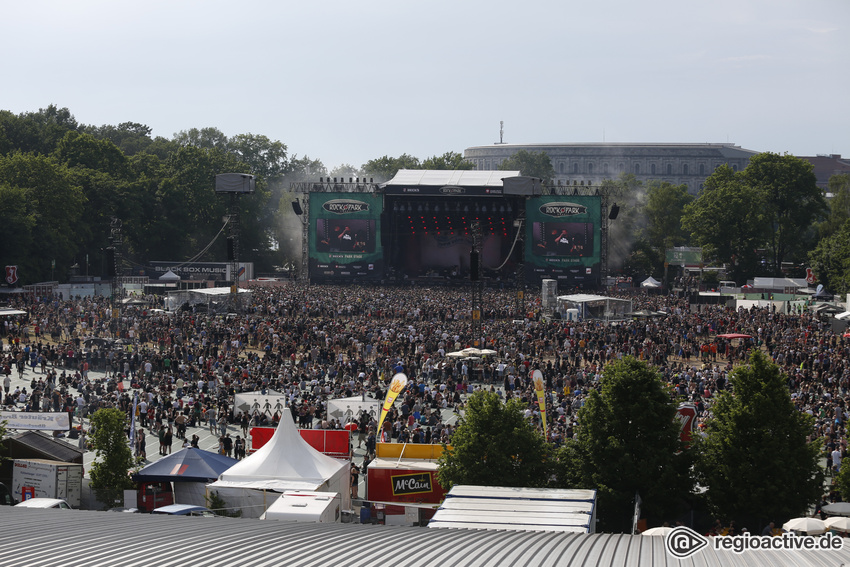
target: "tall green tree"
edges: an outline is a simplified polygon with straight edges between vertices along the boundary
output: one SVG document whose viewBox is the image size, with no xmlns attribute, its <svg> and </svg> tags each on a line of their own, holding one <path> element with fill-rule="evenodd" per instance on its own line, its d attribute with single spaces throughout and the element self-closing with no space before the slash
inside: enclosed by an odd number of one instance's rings
<svg viewBox="0 0 850 567">
<path fill-rule="evenodd" d="M 545 185 L 551 182 L 555 176 L 555 170 L 548 155 L 544 152 L 529 152 L 525 150 L 520 150 L 500 163 L 497 169 L 503 171 L 513 171 L 518 170 L 524 176 L 534 177 L 542 179 Z"/>
<path fill-rule="evenodd" d="M 651 523 L 674 520 L 680 512 L 682 500 L 688 496 L 693 485 L 688 472 L 691 461 L 689 452 L 684 451 L 679 437 L 680 426 L 675 420 L 676 407 L 670 392 L 657 372 L 647 364 L 632 357 L 626 357 L 605 366 L 599 390 L 591 390 L 578 414 L 579 427 L 576 439 L 568 441 L 558 454 L 556 474 L 560 486 L 576 488 L 597 489 L 600 527 L 605 531 L 626 532 L 631 531 L 635 494 L 639 494 L 643 502 L 643 511 Z"/>
<path fill-rule="evenodd" d="M 768 225 L 763 196 L 761 192 L 747 184 L 741 175 L 735 172 L 727 165 L 721 165 L 706 179 L 705 186 L 696 200 L 685 206 L 682 221 L 683 229 L 690 233 L 695 243 L 704 248 L 704 256 L 714 257 L 720 262 L 729 264 L 735 281 L 744 281 L 755 274 L 758 267 L 759 257 L 756 250 L 763 245 L 768 237 Z"/>
<path fill-rule="evenodd" d="M 814 425 L 813 418 L 795 408 L 785 378 L 779 368 L 760 351 L 754 351 L 747 365 L 734 370 L 730 377 L 731 390 L 720 394 L 712 407 L 712 418 L 708 420 L 704 437 L 695 436 L 696 470 L 698 482 L 707 489 L 706 498 L 711 510 L 720 518 L 737 521 L 739 525 L 762 526 L 772 520 L 780 524 L 789 519 L 806 513 L 809 506 L 816 503 L 823 490 L 823 472 L 819 464 L 820 441 L 808 442 Z"/>
<path fill-rule="evenodd" d="M 847 219 L 837 232 L 821 239 L 814 250 L 809 253 L 809 260 L 811 267 L 817 278 L 819 283 L 823 284 L 828 290 L 835 294 L 843 295 L 850 292 L 850 219 Z"/>
<path fill-rule="evenodd" d="M 787 260 L 803 260 L 807 251 L 815 236 L 814 222 L 822 217 L 827 209 L 822 191 L 817 187 L 813 165 L 809 162 L 788 154 L 782 155 L 767 152 L 753 156 L 742 174 L 743 180 L 746 184 L 759 192 L 768 228 L 768 242 L 773 258 L 774 274 L 780 275 L 782 263 Z"/>
<path fill-rule="evenodd" d="M 90 467 L 91 485 L 95 492 L 99 501 L 107 508 L 112 506 L 123 497 L 123 490 L 134 488 L 128 472 L 135 464 L 125 431 L 126 423 L 126 414 L 117 408 L 105 408 L 99 410 L 92 415 L 91 422 L 93 432 L 90 438 L 96 453 L 96 458 Z"/>
<path fill-rule="evenodd" d="M 7 157 L 0 157 L 0 185 L 3 189 L 5 203 L 0 211 L 0 225 L 28 228 L 29 232 L 4 241 L 0 249 L 0 256 L 6 263 L 19 265 L 19 275 L 24 283 L 49 280 L 52 274 L 51 261 L 56 260 L 56 273 L 63 274 L 73 262 L 80 240 L 78 228 L 82 218 L 85 197 L 80 187 L 74 184 L 68 170 L 43 155 L 15 153 Z M 16 248 L 10 243 L 26 244 L 27 248 Z"/>
<path fill-rule="evenodd" d="M 837 174 L 831 176 L 828 182 L 828 190 L 832 197 L 829 202 L 829 213 L 827 219 L 818 227 L 821 238 L 827 237 L 832 235 L 839 230 L 850 217 L 850 174 Z"/>
<path fill-rule="evenodd" d="M 687 185 L 675 186 L 667 182 L 656 182 L 649 185 L 646 204 L 644 211 L 647 218 L 647 238 L 649 242 L 659 253 L 663 257 L 667 249 L 676 246 L 685 246 L 689 244 L 690 236 L 689 232 L 682 228 L 682 217 L 686 206 L 694 201 L 694 197 L 687 192 Z"/>
<path fill-rule="evenodd" d="M 440 156 L 433 156 L 425 159 L 422 163 L 422 168 L 430 170 L 471 170 L 475 167 L 472 162 L 465 160 L 462 154 L 455 152 L 449 151 Z"/>
<path fill-rule="evenodd" d="M 494 393 L 479 391 L 470 396 L 466 409 L 452 437 L 451 447 L 446 447 L 439 461 L 438 478 L 441 485 L 447 489 L 456 484 L 520 487 L 539 487 L 547 485 L 549 467 L 548 446 L 543 438 L 523 416 L 524 407 L 520 401 L 514 398 L 505 403 Z"/>
<path fill-rule="evenodd" d="M 365 175 L 374 178 L 376 182 L 382 182 L 391 179 L 401 169 L 421 169 L 420 159 L 405 153 L 396 158 L 385 155 L 383 157 L 367 161 L 361 168 Z"/>
</svg>

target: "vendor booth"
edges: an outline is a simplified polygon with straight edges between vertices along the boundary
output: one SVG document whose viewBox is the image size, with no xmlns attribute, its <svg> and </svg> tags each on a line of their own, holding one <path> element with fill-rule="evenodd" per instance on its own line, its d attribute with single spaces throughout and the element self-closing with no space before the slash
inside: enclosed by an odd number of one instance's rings
<svg viewBox="0 0 850 567">
<path fill-rule="evenodd" d="M 575 313 L 580 321 L 588 319 L 608 321 L 615 320 L 624 320 L 628 318 L 626 314 L 632 311 L 632 300 L 589 294 L 560 295 L 557 299 L 557 310 L 563 319 L 574 319 L 567 315 Z"/>
<path fill-rule="evenodd" d="M 271 439 L 258 450 L 220 475 L 217 481 L 206 486 L 208 492 L 216 491 L 229 507 L 242 509 L 242 517 L 257 518 L 284 492 L 292 490 L 303 491 L 340 493 L 342 510 L 350 509 L 350 494 L 349 485 L 350 471 L 348 461 L 334 459 L 315 450 L 301 436 L 291 419 L 282 419 Z"/>
<path fill-rule="evenodd" d="M 158 506 L 174 503 L 207 506 L 205 484 L 216 480 L 220 474 L 240 461 L 226 456 L 192 447 L 188 447 L 165 457 L 144 467 L 132 476 L 134 482 L 140 483 L 137 508 L 149 511 Z M 173 501 L 167 501 L 169 491 L 160 483 L 173 483 Z M 158 486 L 158 490 L 150 490 Z"/>
</svg>

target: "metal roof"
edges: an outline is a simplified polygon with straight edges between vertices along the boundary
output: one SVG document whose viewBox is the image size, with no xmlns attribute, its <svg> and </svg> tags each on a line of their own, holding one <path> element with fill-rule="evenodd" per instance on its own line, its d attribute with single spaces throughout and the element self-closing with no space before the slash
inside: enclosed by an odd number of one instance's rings
<svg viewBox="0 0 850 567">
<path fill-rule="evenodd" d="M 65 442 L 59 441 L 39 431 L 32 430 L 22 432 L 16 435 L 9 436 L 7 439 L 14 445 L 21 445 L 38 454 L 43 455 L 43 457 L 34 457 L 31 455 L 25 455 L 12 446 L 6 456 L 10 458 L 49 458 L 57 461 L 77 463 L 83 463 L 83 452 Z"/>
<path fill-rule="evenodd" d="M 665 553 L 664 538 L 613 534 L 567 535 L 559 533 L 476 530 L 448 530 L 344 524 L 283 523 L 250 519 L 208 518 L 57 509 L 43 510 L 0 506 L 0 532 L 5 543 L 2 556 L 3 567 L 54 567 L 58 565 L 78 567 L 161 567 L 182 566 L 297 567 L 337 565 L 349 567 L 388 565 L 395 567 L 497 567 L 502 566 L 557 567 L 608 566 L 612 567 L 675 566 L 709 567 L 734 565 L 814 567 L 850 564 L 850 539 L 841 551 L 746 551 L 740 554 L 708 547 L 681 561 Z"/>
<path fill-rule="evenodd" d="M 403 169 L 398 171 L 392 179 L 381 185 L 381 187 L 402 185 L 407 186 L 435 186 L 439 187 L 446 186 L 471 187 L 503 187 L 502 179 L 508 177 L 515 177 L 520 175 L 520 171 L 487 171 L 465 170 L 409 170 Z"/>
</svg>

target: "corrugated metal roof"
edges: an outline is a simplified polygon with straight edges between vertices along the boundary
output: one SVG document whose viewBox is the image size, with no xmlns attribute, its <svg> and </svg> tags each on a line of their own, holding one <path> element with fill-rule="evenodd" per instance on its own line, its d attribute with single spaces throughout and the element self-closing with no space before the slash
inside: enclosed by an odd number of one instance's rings
<svg viewBox="0 0 850 567">
<path fill-rule="evenodd" d="M 446 186 L 471 187 L 503 187 L 502 179 L 508 177 L 515 177 L 520 175 L 520 171 L 487 171 L 465 170 L 409 170 L 403 169 L 398 171 L 392 179 L 381 185 L 382 187 L 391 186 L 435 186 L 439 187 Z"/>
<path fill-rule="evenodd" d="M 34 431 L 25 431 L 7 438 L 14 443 L 23 445 L 37 452 L 42 454 L 46 457 L 57 461 L 66 462 L 83 463 L 83 452 L 64 442 L 56 440 L 42 432 L 33 430 Z M 9 454 L 16 455 L 13 449 Z M 22 458 L 31 458 L 29 457 L 19 457 Z"/>
<path fill-rule="evenodd" d="M 445 530 L 340 524 L 288 523 L 241 519 L 166 516 L 75 510 L 44 510 L 0 507 L 0 529 L 4 543 L 1 562 L 4 567 L 116 567 L 227 566 L 252 567 L 363 566 L 388 565 L 402 567 L 556 566 L 561 567 L 608 566 L 613 567 L 680 566 L 833 566 L 850 563 L 850 539 L 841 551 L 747 551 L 739 555 L 707 548 L 682 561 L 665 553 L 664 538 L 613 534 L 569 535 L 555 533 L 472 530 Z"/>
</svg>

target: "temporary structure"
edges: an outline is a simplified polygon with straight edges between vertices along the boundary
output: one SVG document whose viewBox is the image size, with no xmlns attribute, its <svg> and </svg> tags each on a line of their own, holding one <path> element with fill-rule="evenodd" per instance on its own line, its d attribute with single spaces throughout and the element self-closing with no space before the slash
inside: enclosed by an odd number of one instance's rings
<svg viewBox="0 0 850 567">
<path fill-rule="evenodd" d="M 226 456 L 192 447 L 188 447 L 150 464 L 135 473 L 132 478 L 136 482 L 152 483 L 157 482 L 174 482 L 174 501 L 181 504 L 207 505 L 205 498 L 206 492 L 205 485 L 209 482 L 216 480 L 220 474 L 240 461 Z"/>
<path fill-rule="evenodd" d="M 342 509 L 347 510 L 350 506 L 349 474 L 350 470 L 348 462 L 329 457 L 314 449 L 302 438 L 291 419 L 282 419 L 270 441 L 248 457 L 222 473 L 217 481 L 206 486 L 208 491 L 215 491 L 231 507 L 242 508 L 242 517 L 257 518 L 278 498 L 277 494 L 292 490 L 303 491 L 336 492 L 342 496 Z"/>
<path fill-rule="evenodd" d="M 650 276 L 640 284 L 642 288 L 657 288 L 661 286 L 662 283 Z"/>
</svg>

